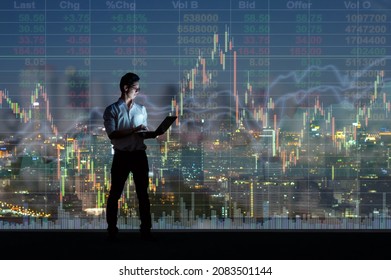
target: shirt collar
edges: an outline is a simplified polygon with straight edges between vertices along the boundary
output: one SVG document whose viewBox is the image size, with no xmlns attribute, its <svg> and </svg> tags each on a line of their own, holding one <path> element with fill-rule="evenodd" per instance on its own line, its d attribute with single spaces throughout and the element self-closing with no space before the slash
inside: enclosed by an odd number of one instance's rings
<svg viewBox="0 0 391 280">
<path fill-rule="evenodd" d="M 125 104 L 125 101 L 121 98 L 119 98 L 117 102 L 118 102 L 119 105 Z"/>
<path fill-rule="evenodd" d="M 121 98 L 119 98 L 117 102 L 117 103 L 119 107 L 123 106 L 124 108 L 128 109 L 128 108 L 125 101 Z"/>
</svg>

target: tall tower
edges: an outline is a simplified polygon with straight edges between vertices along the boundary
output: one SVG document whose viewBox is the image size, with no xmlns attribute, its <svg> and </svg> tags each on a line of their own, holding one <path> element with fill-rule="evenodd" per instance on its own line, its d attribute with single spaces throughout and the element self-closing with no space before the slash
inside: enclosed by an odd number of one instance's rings
<svg viewBox="0 0 391 280">
<path fill-rule="evenodd" d="M 34 101 L 32 105 L 32 119 L 31 119 L 33 126 L 33 131 L 35 139 L 35 140 L 39 140 L 41 137 L 40 131 L 41 129 L 41 122 L 42 122 L 40 109 L 40 105 L 38 101 Z"/>
<path fill-rule="evenodd" d="M 204 159 L 203 136 L 203 120 L 196 121 L 188 121 L 186 125 L 187 128 L 186 131 L 181 138 L 182 146 L 181 160 L 182 166 L 182 172 L 184 179 L 192 185 L 204 185 Z"/>
<path fill-rule="evenodd" d="M 261 135 L 261 140 L 267 150 L 269 157 L 275 157 L 277 153 L 276 152 L 276 134 L 274 129 L 263 129 L 263 131 Z"/>
</svg>

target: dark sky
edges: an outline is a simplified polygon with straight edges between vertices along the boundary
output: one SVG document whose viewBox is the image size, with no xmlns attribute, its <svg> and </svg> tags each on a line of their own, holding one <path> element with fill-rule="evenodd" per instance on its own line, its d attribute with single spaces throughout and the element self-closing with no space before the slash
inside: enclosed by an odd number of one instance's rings
<svg viewBox="0 0 391 280">
<path fill-rule="evenodd" d="M 30 106 L 30 94 L 38 81 L 46 87 L 54 119 L 62 132 L 73 127 L 75 119 L 69 112 L 81 111 L 82 119 L 87 120 L 92 116 L 99 117 L 104 107 L 119 97 L 118 80 L 126 71 L 134 71 L 140 74 L 143 94 L 138 100 L 148 106 L 151 125 L 158 124 L 162 116 L 171 113 L 171 100 L 180 101 L 180 88 L 190 71 L 198 66 L 198 74 L 202 71 L 198 57 L 206 58 L 206 69 L 212 77 L 210 85 L 202 86 L 200 75 L 196 76 L 195 96 L 186 96 L 184 105 L 194 114 L 223 111 L 228 114 L 235 114 L 234 77 L 236 73 L 240 106 L 251 111 L 245 97 L 247 83 L 252 84 L 254 105 L 259 106 L 273 98 L 282 118 L 293 118 L 298 107 L 304 104 L 311 106 L 313 96 L 320 95 L 325 107 L 343 102 L 353 103 L 373 90 L 373 81 L 378 71 L 384 70 L 384 83 L 389 81 L 390 4 L 385 1 L 274 1 L 204 1 L 160 1 L 81 1 L 39 0 L 31 2 L 5 0 L 0 3 L 0 28 L 3 40 L 0 49 L 1 65 L 0 89 L 8 89 L 10 99 L 24 107 Z M 214 44 L 214 34 L 218 35 L 217 52 L 213 61 L 211 55 Z M 225 70 L 218 62 L 219 49 L 225 54 Z M 225 51 L 225 37 L 232 41 L 232 50 Z M 236 72 L 234 66 L 233 50 L 237 53 Z M 8 119 L 8 113 L 1 112 L 0 118 Z M 349 94 L 355 98 L 345 98 Z"/>
</svg>

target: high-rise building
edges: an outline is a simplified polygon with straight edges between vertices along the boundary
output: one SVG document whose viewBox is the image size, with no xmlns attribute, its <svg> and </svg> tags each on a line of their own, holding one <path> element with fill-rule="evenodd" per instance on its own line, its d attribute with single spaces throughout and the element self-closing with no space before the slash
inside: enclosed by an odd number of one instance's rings
<svg viewBox="0 0 391 280">
<path fill-rule="evenodd" d="M 203 121 L 188 121 L 185 127 L 181 136 L 181 168 L 184 179 L 190 186 L 199 185 L 204 185 L 204 159 L 203 136 Z"/>
</svg>

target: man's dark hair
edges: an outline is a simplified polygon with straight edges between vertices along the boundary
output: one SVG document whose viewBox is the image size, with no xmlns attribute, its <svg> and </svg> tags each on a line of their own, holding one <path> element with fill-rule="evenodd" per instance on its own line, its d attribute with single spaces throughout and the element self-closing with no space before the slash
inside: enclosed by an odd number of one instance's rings
<svg viewBox="0 0 391 280">
<path fill-rule="evenodd" d="M 139 76 L 136 74 L 129 72 L 122 76 L 122 77 L 120 81 L 120 89 L 122 93 L 125 85 L 127 85 L 131 86 L 136 82 L 140 80 Z"/>
</svg>

